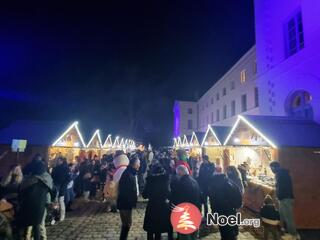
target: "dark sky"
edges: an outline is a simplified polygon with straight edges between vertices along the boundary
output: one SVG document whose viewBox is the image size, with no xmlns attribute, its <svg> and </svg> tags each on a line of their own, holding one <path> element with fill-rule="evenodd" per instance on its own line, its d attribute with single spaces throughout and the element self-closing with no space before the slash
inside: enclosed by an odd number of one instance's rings
<svg viewBox="0 0 320 240">
<path fill-rule="evenodd" d="M 100 128 L 105 135 L 109 132 L 163 144 L 171 139 L 173 118 L 172 111 L 174 99 L 191 100 L 197 99 L 223 75 L 254 43 L 254 29 L 253 0 L 226 0 L 222 1 L 204 0 L 181 0 L 177 1 L 169 0 L 122 1 L 116 0 L 97 5 L 87 0 L 86 4 L 64 1 L 62 5 L 45 3 L 41 5 L 21 2 L 11 6 L 0 4 L 0 28 L 1 32 L 0 45 L 0 106 L 2 122 L 18 119 L 53 120 L 65 121 L 80 120 L 82 129 L 87 130 L 87 135 L 96 128 Z"/>
</svg>

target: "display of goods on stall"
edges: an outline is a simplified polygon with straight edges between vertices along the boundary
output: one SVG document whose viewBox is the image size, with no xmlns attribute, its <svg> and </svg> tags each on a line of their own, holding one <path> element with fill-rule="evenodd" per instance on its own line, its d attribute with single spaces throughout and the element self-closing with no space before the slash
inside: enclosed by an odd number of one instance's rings
<svg viewBox="0 0 320 240">
<path fill-rule="evenodd" d="M 296 225 L 300 228 L 320 228 L 320 209 L 318 205 L 320 198 L 320 190 L 318 187 L 320 180 L 320 176 L 317 170 L 320 166 L 320 154 L 318 153 L 320 148 L 320 125 L 310 120 L 296 119 L 287 117 L 269 116 L 263 116 L 238 116 L 237 120 L 224 143 L 226 154 L 231 165 L 237 166 L 241 172 L 247 175 L 248 184 L 245 190 L 244 199 L 244 205 L 254 211 L 258 211 L 262 205 L 264 197 L 268 194 L 275 198 L 275 179 L 269 165 L 272 161 L 278 161 L 282 167 L 288 170 L 291 175 L 295 199 L 294 209 Z"/>
</svg>

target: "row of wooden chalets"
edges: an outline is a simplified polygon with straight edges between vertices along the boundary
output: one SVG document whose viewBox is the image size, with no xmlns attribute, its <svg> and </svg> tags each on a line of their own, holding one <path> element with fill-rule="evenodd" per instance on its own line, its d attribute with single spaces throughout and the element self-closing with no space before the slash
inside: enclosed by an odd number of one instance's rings
<svg viewBox="0 0 320 240">
<path fill-rule="evenodd" d="M 281 165 L 289 170 L 292 177 L 295 196 L 294 210 L 295 214 L 296 222 L 299 228 L 312 229 L 320 229 L 320 210 L 319 206 L 320 196 L 320 189 L 318 185 L 320 182 L 320 125 L 315 122 L 308 120 L 302 120 L 285 117 L 269 116 L 243 116 L 239 115 L 237 120 L 232 127 L 213 126 L 209 125 L 205 133 L 198 133 L 194 132 L 189 136 L 186 135 L 174 138 L 173 149 L 184 149 L 188 152 L 190 156 L 197 158 L 204 154 L 208 155 L 210 160 L 224 169 L 231 165 L 243 168 L 247 171 L 248 177 L 248 184 L 244 196 L 244 206 L 254 211 L 258 212 L 263 202 L 264 197 L 268 194 L 275 197 L 275 181 L 274 176 L 270 169 L 269 164 L 273 161 L 279 161 Z"/>
<path fill-rule="evenodd" d="M 113 137 L 110 133 L 105 137 L 103 142 L 101 135 L 100 130 L 95 130 L 89 141 L 85 141 L 77 121 L 70 124 L 55 122 L 29 121 L 16 121 L 7 127 L 0 130 L 0 152 L 7 152 L 7 157 L 1 160 L 0 173 L 5 173 L 11 165 L 18 163 L 23 165 L 32 159 L 35 154 L 39 154 L 48 160 L 49 166 L 53 159 L 60 157 L 66 158 L 68 162 L 76 162 L 76 158 L 85 159 L 91 159 L 95 156 L 101 158 L 103 154 L 111 154 L 118 150 L 122 150 L 125 152 L 136 150 L 136 144 L 134 140 L 117 136 Z M 26 140 L 26 148 L 19 153 L 19 158 L 18 160 L 16 151 L 12 151 L 13 139 L 19 139 Z"/>
</svg>

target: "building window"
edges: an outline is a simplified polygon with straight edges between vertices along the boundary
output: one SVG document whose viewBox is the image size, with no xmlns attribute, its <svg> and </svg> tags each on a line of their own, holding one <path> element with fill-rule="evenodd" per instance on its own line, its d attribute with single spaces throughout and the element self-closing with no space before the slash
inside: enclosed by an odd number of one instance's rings
<svg viewBox="0 0 320 240">
<path fill-rule="evenodd" d="M 211 104 L 215 103 L 214 102 L 214 98 L 212 96 L 211 98 Z"/>
<path fill-rule="evenodd" d="M 243 84 L 246 82 L 247 74 L 246 70 L 245 69 L 241 71 L 240 74 L 240 83 Z"/>
<path fill-rule="evenodd" d="M 208 108 L 208 102 L 206 102 L 206 108 Z"/>
<path fill-rule="evenodd" d="M 227 117 L 227 107 L 228 106 L 224 105 L 223 110 L 223 119 L 226 119 Z"/>
<path fill-rule="evenodd" d="M 233 81 L 231 81 L 230 85 L 230 89 L 233 90 L 235 89 L 235 82 Z"/>
<path fill-rule="evenodd" d="M 259 105 L 259 94 L 258 89 L 256 86 L 254 89 L 254 95 L 255 107 L 258 107 Z"/>
<path fill-rule="evenodd" d="M 247 110 L 247 95 L 245 94 L 241 96 L 241 108 L 242 112 L 248 111 Z"/>
<path fill-rule="evenodd" d="M 286 43 L 286 56 L 289 57 L 293 55 L 299 51 L 300 50 L 304 48 L 304 40 L 303 27 L 301 10 L 299 10 L 295 12 L 295 13 L 288 21 L 285 25 Z"/>
<path fill-rule="evenodd" d="M 225 88 L 223 88 L 223 96 L 226 96 L 227 92 L 227 89 Z"/>
<path fill-rule="evenodd" d="M 219 93 L 217 93 L 216 96 L 216 100 L 219 101 L 220 97 Z"/>
<path fill-rule="evenodd" d="M 194 129 L 193 128 L 193 122 L 190 118 L 188 121 L 188 130 Z"/>
<path fill-rule="evenodd" d="M 253 69 L 254 74 L 257 74 L 257 62 L 255 61 L 254 60 Z"/>
<path fill-rule="evenodd" d="M 285 109 L 288 116 L 313 120 L 314 116 L 314 113 L 312 105 L 312 97 L 309 92 L 303 90 L 299 90 L 289 95 L 289 96 L 286 101 L 285 105 Z"/>
<path fill-rule="evenodd" d="M 208 126 L 209 122 L 209 116 L 207 114 L 206 119 L 206 123 Z"/>
<path fill-rule="evenodd" d="M 235 116 L 236 108 L 236 103 L 234 99 L 231 103 L 231 116 Z"/>
<path fill-rule="evenodd" d="M 214 121 L 214 113 L 212 111 L 211 116 L 211 123 L 215 122 Z"/>
<path fill-rule="evenodd" d="M 192 108 L 188 108 L 188 114 L 192 114 L 193 113 L 193 109 Z"/>
<path fill-rule="evenodd" d="M 216 120 L 217 122 L 220 121 L 220 113 L 219 109 L 217 110 L 216 111 Z"/>
</svg>

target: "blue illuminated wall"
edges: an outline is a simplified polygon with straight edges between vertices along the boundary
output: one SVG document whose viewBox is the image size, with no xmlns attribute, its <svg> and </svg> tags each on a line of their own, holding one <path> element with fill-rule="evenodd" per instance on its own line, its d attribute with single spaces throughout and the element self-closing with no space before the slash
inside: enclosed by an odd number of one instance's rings
<svg viewBox="0 0 320 240">
<path fill-rule="evenodd" d="M 311 95 L 311 99 L 310 103 L 313 109 L 313 119 L 320 122 L 320 1 L 308 0 L 301 1 L 295 0 L 255 0 L 256 47 L 257 57 L 258 76 L 257 81 L 259 92 L 260 112 L 264 115 L 278 115 L 283 116 L 288 114 L 286 110 L 288 100 L 296 91 L 306 91 Z M 288 57 L 288 50 L 287 27 L 289 22 L 300 10 L 302 19 L 304 46 L 294 54 Z"/>
</svg>

